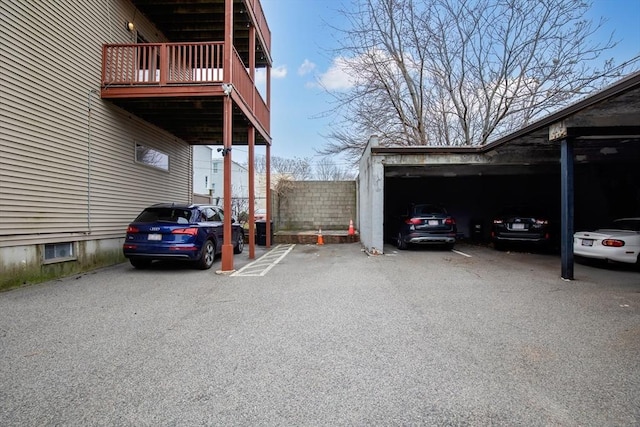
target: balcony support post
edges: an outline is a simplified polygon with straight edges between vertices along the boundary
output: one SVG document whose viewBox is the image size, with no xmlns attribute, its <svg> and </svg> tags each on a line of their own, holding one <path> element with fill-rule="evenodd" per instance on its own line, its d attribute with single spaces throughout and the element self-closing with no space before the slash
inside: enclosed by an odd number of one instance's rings
<svg viewBox="0 0 640 427">
<path fill-rule="evenodd" d="M 266 208 L 266 249 L 271 247 L 271 190 L 271 182 L 270 167 L 271 163 L 270 150 L 270 144 L 266 144 L 266 182 L 265 186 Z"/>
<path fill-rule="evenodd" d="M 248 131 L 248 180 L 249 202 L 248 210 L 249 222 L 249 231 L 248 229 L 249 237 L 249 259 L 255 259 L 255 186 L 254 182 L 255 178 L 255 158 L 254 154 L 255 144 L 255 128 L 249 124 Z"/>
<path fill-rule="evenodd" d="M 223 135 L 224 147 L 223 152 L 224 178 L 223 187 L 224 201 L 223 206 L 224 212 L 223 229 L 222 264 L 222 272 L 228 272 L 234 269 L 233 264 L 232 221 L 232 208 L 231 167 L 232 153 L 231 155 L 232 121 L 232 101 L 230 96 L 225 96 L 223 103 Z"/>
<path fill-rule="evenodd" d="M 224 203 L 223 240 L 221 266 L 223 272 L 229 272 L 234 270 L 233 264 L 232 223 L 232 206 L 231 201 L 232 195 L 231 174 L 232 125 L 233 102 L 229 92 L 224 98 L 223 105 L 223 121 L 224 171 Z M 225 74 L 224 79 L 231 84 L 233 81 L 232 68 L 233 48 L 233 0 L 225 0 L 225 33 L 224 56 Z"/>
</svg>

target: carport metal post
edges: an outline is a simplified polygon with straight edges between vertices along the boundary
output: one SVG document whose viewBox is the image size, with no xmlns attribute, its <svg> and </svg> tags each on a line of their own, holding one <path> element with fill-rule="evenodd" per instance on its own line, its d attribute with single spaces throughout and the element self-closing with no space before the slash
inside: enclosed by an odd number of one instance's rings
<svg viewBox="0 0 640 427">
<path fill-rule="evenodd" d="M 561 278 L 569 280 L 574 280 L 574 274 L 573 239 L 574 229 L 574 171 L 573 148 L 573 141 L 571 137 L 566 137 L 561 140 Z"/>
</svg>

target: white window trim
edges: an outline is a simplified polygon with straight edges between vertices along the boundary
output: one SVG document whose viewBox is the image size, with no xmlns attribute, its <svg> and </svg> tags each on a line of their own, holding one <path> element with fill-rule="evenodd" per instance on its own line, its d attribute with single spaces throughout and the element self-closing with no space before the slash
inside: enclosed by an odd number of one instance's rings
<svg viewBox="0 0 640 427">
<path fill-rule="evenodd" d="M 134 159 L 135 163 L 143 166 L 152 168 L 157 170 L 169 173 L 170 169 L 170 156 L 169 154 L 155 148 L 134 141 Z M 146 162 L 138 159 L 138 147 L 148 150 L 152 154 L 156 154 L 162 156 L 162 160 L 166 159 L 166 167 L 156 165 L 149 161 Z"/>
<path fill-rule="evenodd" d="M 42 245 L 42 264 L 52 264 L 64 262 L 77 260 L 77 242 L 57 242 L 55 243 L 48 243 Z M 70 255 L 62 257 L 46 258 L 46 249 L 48 245 L 69 245 L 71 253 Z"/>
</svg>

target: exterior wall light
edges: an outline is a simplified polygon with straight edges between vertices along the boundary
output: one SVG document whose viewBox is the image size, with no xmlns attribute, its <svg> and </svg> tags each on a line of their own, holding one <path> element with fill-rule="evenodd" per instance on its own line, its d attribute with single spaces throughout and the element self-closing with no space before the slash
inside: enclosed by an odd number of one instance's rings
<svg viewBox="0 0 640 427">
<path fill-rule="evenodd" d="M 224 94 L 228 96 L 229 95 L 230 95 L 234 88 L 233 84 L 229 83 L 223 83 L 221 86 Z"/>
</svg>

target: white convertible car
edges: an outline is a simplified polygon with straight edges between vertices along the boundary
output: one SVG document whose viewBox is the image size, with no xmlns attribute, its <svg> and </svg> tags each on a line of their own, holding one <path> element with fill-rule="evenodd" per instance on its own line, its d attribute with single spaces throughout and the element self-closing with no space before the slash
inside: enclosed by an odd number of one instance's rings
<svg viewBox="0 0 640 427">
<path fill-rule="evenodd" d="M 587 258 L 613 261 L 625 263 L 636 263 L 640 265 L 640 218 L 623 218 L 615 220 L 608 228 L 598 229 L 594 231 L 582 231 L 574 234 L 574 255 Z"/>
</svg>

